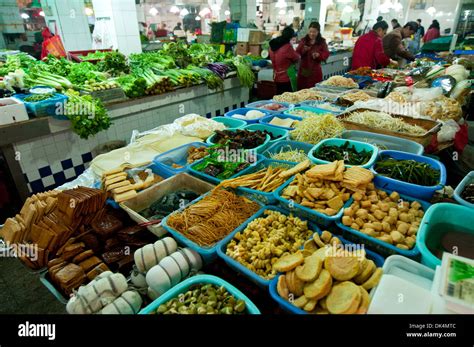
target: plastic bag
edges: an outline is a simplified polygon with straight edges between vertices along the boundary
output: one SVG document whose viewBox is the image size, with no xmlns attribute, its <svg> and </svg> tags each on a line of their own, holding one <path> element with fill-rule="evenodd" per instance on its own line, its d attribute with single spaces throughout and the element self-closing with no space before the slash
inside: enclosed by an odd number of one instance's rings
<svg viewBox="0 0 474 347">
<path fill-rule="evenodd" d="M 456 134 L 460 129 L 460 127 L 457 123 L 457 122 L 451 119 L 443 123 L 443 124 L 440 130 L 437 135 L 438 142 L 440 143 L 444 142 L 451 141 L 453 140 Z"/>
<path fill-rule="evenodd" d="M 202 139 L 206 139 L 210 136 L 217 130 L 225 130 L 225 125 L 219 122 L 214 121 L 201 116 L 196 114 L 189 114 L 175 120 L 173 124 L 178 127 L 179 131 L 182 135 L 201 138 Z"/>
<path fill-rule="evenodd" d="M 79 186 L 87 187 L 90 188 L 94 188 L 94 185 L 96 181 L 100 181 L 100 177 L 94 174 L 94 172 L 89 168 L 88 168 L 80 175 L 74 180 L 66 183 L 54 189 L 61 190 L 65 190 L 77 188 Z"/>
</svg>

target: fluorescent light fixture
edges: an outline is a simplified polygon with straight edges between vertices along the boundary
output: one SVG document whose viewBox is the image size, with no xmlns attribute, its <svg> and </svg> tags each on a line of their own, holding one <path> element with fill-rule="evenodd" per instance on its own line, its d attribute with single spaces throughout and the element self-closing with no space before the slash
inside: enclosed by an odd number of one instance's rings
<svg viewBox="0 0 474 347">
<path fill-rule="evenodd" d="M 152 7 L 149 11 L 149 12 L 152 16 L 156 16 L 159 12 L 155 7 Z"/>
<path fill-rule="evenodd" d="M 177 14 L 181 11 L 180 10 L 176 5 L 174 5 L 170 8 L 170 12 L 176 14 Z"/>
<path fill-rule="evenodd" d="M 94 12 L 93 11 L 91 8 L 87 7 L 85 7 L 84 12 L 86 15 L 87 16 L 92 16 Z"/>
<path fill-rule="evenodd" d="M 40 16 L 45 17 L 45 15 L 44 11 L 40 11 L 39 14 Z"/>
<path fill-rule="evenodd" d="M 440 17 L 444 16 L 444 12 L 442 11 L 440 11 L 436 13 L 436 17 Z"/>
<path fill-rule="evenodd" d="M 432 6 L 430 7 L 425 11 L 432 16 L 436 13 L 436 11 L 435 7 Z"/>
<path fill-rule="evenodd" d="M 185 8 L 184 8 L 180 11 L 180 15 L 183 17 L 189 14 L 189 11 Z"/>
<path fill-rule="evenodd" d="M 196 21 L 200 21 L 201 19 L 201 17 L 200 16 L 196 16 L 195 19 Z"/>
<path fill-rule="evenodd" d="M 223 13 L 227 16 L 228 16 L 232 13 L 228 10 L 227 10 Z"/>
<path fill-rule="evenodd" d="M 26 13 L 21 13 L 20 17 L 24 19 L 28 19 L 31 17 Z"/>
</svg>

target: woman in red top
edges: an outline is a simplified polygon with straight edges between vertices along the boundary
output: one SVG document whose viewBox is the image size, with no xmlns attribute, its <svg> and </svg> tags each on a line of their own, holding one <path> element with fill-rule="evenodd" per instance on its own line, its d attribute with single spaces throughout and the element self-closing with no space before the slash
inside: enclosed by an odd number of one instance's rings
<svg viewBox="0 0 474 347">
<path fill-rule="evenodd" d="M 290 27 L 286 27 L 282 32 L 282 35 L 270 41 L 270 58 L 273 64 L 274 78 L 277 88 L 277 93 L 281 94 L 284 92 L 293 92 L 289 76 L 287 71 L 290 66 L 298 61 L 300 57 L 295 51 L 290 43 L 295 34 L 294 30 Z"/>
<path fill-rule="evenodd" d="M 382 67 L 385 67 L 390 64 L 390 59 L 384 52 L 382 39 L 386 34 L 388 27 L 388 23 L 384 21 L 378 21 L 372 28 L 370 32 L 359 37 L 354 47 L 352 59 L 352 70 L 362 67 L 368 67 L 375 69 Z"/>
<path fill-rule="evenodd" d="M 309 27 L 308 33 L 301 41 L 296 51 L 301 55 L 301 62 L 298 74 L 298 90 L 310 88 L 314 87 L 317 83 L 321 82 L 323 77 L 322 75 L 321 62 L 327 60 L 330 54 L 325 39 L 321 37 L 320 28 L 320 24 L 317 22 L 312 22 Z"/>
<path fill-rule="evenodd" d="M 438 21 L 437 20 L 433 20 L 433 21 L 429 28 L 425 34 L 423 38 L 424 43 L 426 43 L 440 37 L 440 26 Z"/>
</svg>

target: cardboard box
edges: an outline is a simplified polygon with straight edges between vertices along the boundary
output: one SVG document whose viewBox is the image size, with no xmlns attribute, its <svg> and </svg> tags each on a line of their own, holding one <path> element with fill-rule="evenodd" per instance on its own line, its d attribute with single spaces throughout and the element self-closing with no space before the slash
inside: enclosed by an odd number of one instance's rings
<svg viewBox="0 0 474 347">
<path fill-rule="evenodd" d="M 262 31 L 251 31 L 249 35 L 249 44 L 252 45 L 260 44 L 266 40 L 266 34 Z"/>
<path fill-rule="evenodd" d="M 0 125 L 4 125 L 28 120 L 29 119 L 24 103 L 14 98 L 0 98 Z"/>
<path fill-rule="evenodd" d="M 236 55 L 247 55 L 247 54 L 249 50 L 249 44 L 245 42 L 238 42 L 236 45 L 236 52 L 235 50 Z"/>
<path fill-rule="evenodd" d="M 262 51 L 262 47 L 259 43 L 259 45 L 249 45 L 249 52 L 251 55 L 260 56 Z"/>
</svg>

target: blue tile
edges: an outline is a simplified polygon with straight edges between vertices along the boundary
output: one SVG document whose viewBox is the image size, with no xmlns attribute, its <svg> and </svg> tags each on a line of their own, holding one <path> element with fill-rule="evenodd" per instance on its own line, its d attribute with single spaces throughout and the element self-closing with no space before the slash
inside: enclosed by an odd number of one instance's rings
<svg viewBox="0 0 474 347">
<path fill-rule="evenodd" d="M 216 110 L 215 112 L 216 116 L 220 116 L 221 115 L 221 111 L 220 110 Z"/>
<path fill-rule="evenodd" d="M 206 113 L 206 118 L 211 118 L 212 116 L 211 112 L 207 112 L 209 113 Z"/>
<path fill-rule="evenodd" d="M 46 166 L 46 167 L 41 168 L 38 170 L 40 174 L 40 177 L 43 178 L 49 176 L 53 175 L 52 174 L 52 171 L 50 166 Z"/>
<path fill-rule="evenodd" d="M 93 157 L 92 159 L 92 153 L 90 152 L 88 153 L 82 154 L 83 163 L 87 163 L 92 161 Z"/>
<path fill-rule="evenodd" d="M 78 176 L 84 172 L 85 170 L 85 166 L 81 164 L 82 165 L 79 165 L 75 167 L 74 168 L 76 175 Z"/>
<path fill-rule="evenodd" d="M 61 163 L 63 170 L 65 170 L 69 169 L 73 167 L 73 164 L 72 159 L 69 159 L 61 161 Z"/>
<path fill-rule="evenodd" d="M 64 172 L 58 172 L 53 175 L 54 179 L 56 185 L 61 185 L 65 183 L 66 182 L 66 178 Z"/>
<path fill-rule="evenodd" d="M 43 192 L 44 190 L 44 185 L 41 179 L 40 179 L 30 182 L 30 185 L 33 193 Z"/>
<path fill-rule="evenodd" d="M 225 107 L 224 110 L 225 113 L 229 112 L 229 107 Z"/>
</svg>

